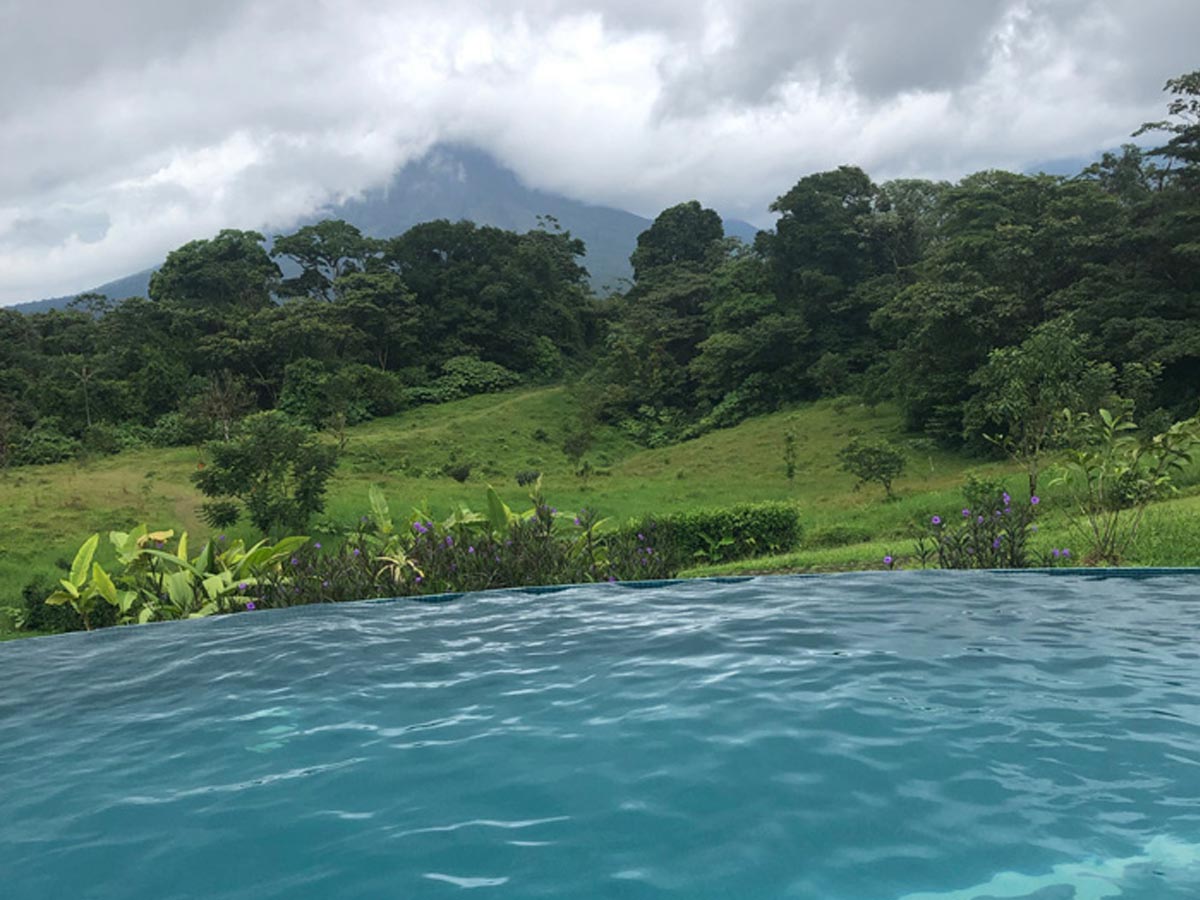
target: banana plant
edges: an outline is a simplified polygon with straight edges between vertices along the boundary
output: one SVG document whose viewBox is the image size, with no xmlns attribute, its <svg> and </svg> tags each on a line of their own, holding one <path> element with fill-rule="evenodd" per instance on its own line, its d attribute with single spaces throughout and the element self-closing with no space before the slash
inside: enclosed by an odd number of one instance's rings
<svg viewBox="0 0 1200 900">
<path fill-rule="evenodd" d="M 60 579 L 60 588 L 51 594 L 45 601 L 48 605 L 57 606 L 69 604 L 81 618 L 86 630 L 92 630 L 92 617 L 98 602 L 105 599 L 89 582 L 89 576 L 93 574 L 93 560 L 99 541 L 99 532 L 86 539 L 76 553 L 67 578 Z"/>
<path fill-rule="evenodd" d="M 243 592 L 257 584 L 260 573 L 278 567 L 309 540 L 306 536 L 287 537 L 273 544 L 264 539 L 248 548 L 238 539 L 219 553 L 213 542 L 207 542 L 196 557 L 189 559 L 187 532 L 181 534 L 173 552 L 165 548 L 174 531 L 151 531 L 144 524 L 130 532 L 110 532 L 109 537 L 121 569 L 114 577 L 94 559 L 100 536 L 94 533 L 79 549 L 68 576 L 45 602 L 54 605 L 70 604 L 79 614 L 88 630 L 92 629 L 98 603 L 104 602 L 115 608 L 119 624 L 143 623 L 157 620 L 201 617 L 233 610 Z"/>
</svg>

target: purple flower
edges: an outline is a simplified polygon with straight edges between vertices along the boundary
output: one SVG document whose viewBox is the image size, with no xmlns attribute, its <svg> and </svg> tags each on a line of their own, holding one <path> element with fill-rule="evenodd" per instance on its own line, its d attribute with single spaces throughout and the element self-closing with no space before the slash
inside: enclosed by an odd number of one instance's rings
<svg viewBox="0 0 1200 900">
<path fill-rule="evenodd" d="M 983 515 L 979 515 L 978 517 L 977 515 L 977 523 L 981 525 L 984 521 L 984 517 Z"/>
<path fill-rule="evenodd" d="M 1065 559 L 1070 557 L 1070 550 L 1066 548 L 1062 548 L 1062 555 Z"/>
<path fill-rule="evenodd" d="M 942 520 L 941 520 L 940 516 L 935 515 L 931 517 L 931 523 L 936 526 L 941 524 Z"/>
<path fill-rule="evenodd" d="M 1011 498 L 1009 494 L 1005 491 L 1002 495 L 1003 502 L 1005 506 L 1009 506 L 1011 503 Z"/>
<path fill-rule="evenodd" d="M 244 592 L 248 589 L 248 583 L 243 581 L 238 584 L 238 588 L 239 592 Z"/>
<path fill-rule="evenodd" d="M 154 546 L 158 549 L 162 549 L 164 546 L 164 542 L 160 541 L 156 541 Z"/>
<path fill-rule="evenodd" d="M 1037 506 L 1040 502 L 1040 498 L 1035 495 L 1030 497 L 1030 504 Z"/>
<path fill-rule="evenodd" d="M 607 579 L 608 582 L 616 582 L 616 579 L 617 580 L 615 576 L 610 575 Z"/>
<path fill-rule="evenodd" d="M 318 550 L 322 549 L 322 545 L 319 541 L 314 543 L 314 548 Z"/>
<path fill-rule="evenodd" d="M 447 535 L 445 539 L 445 547 L 452 547 L 454 542 L 452 536 Z"/>
<path fill-rule="evenodd" d="M 992 545 L 993 549 L 999 549 L 1001 545 L 1001 537 L 997 537 L 993 540 Z"/>
<path fill-rule="evenodd" d="M 573 521 L 575 526 L 581 526 L 581 521 L 579 517 L 580 516 L 575 516 Z"/>
<path fill-rule="evenodd" d="M 892 566 L 894 561 L 892 555 L 886 555 L 883 559 L 883 563 L 887 566 Z"/>
<path fill-rule="evenodd" d="M 962 508 L 962 516 L 967 519 L 970 515 L 970 509 L 966 508 Z"/>
<path fill-rule="evenodd" d="M 325 588 L 329 588 L 331 583 L 327 580 L 323 580 L 322 583 L 322 587 Z"/>
<path fill-rule="evenodd" d="M 644 535 L 642 533 L 638 533 L 637 536 L 638 541 L 644 541 L 645 539 Z"/>
<path fill-rule="evenodd" d="M 469 554 L 473 554 L 475 553 L 475 549 L 472 545 L 468 547 L 468 552 Z"/>
<path fill-rule="evenodd" d="M 256 604 L 252 601 L 247 601 L 245 604 L 245 609 L 251 611 L 256 610 Z"/>
<path fill-rule="evenodd" d="M 220 542 L 224 542 L 226 539 L 226 535 L 222 534 L 217 537 L 217 541 Z"/>
<path fill-rule="evenodd" d="M 1052 552 L 1053 557 L 1058 558 L 1061 554 L 1059 549 L 1055 548 Z"/>
<path fill-rule="evenodd" d="M 1039 531 L 1038 526 L 1035 524 L 1031 526 L 1030 527 L 1031 532 L 1036 533 Z"/>
<path fill-rule="evenodd" d="M 423 577 L 421 575 L 417 575 L 414 580 L 417 584 L 421 583 L 423 581 Z"/>
<path fill-rule="evenodd" d="M 412 524 L 413 529 L 420 534 L 425 534 L 428 532 L 428 528 L 418 521 L 414 521 Z"/>
<path fill-rule="evenodd" d="M 293 566 L 297 566 L 299 565 L 299 561 L 297 557 L 292 557 L 289 563 Z"/>
<path fill-rule="evenodd" d="M 354 548 L 353 551 L 353 557 L 357 557 L 361 555 L 361 550 L 358 548 Z"/>
<path fill-rule="evenodd" d="M 557 515 L 558 510 L 554 507 L 551 507 L 550 510 L 551 515 Z"/>
</svg>

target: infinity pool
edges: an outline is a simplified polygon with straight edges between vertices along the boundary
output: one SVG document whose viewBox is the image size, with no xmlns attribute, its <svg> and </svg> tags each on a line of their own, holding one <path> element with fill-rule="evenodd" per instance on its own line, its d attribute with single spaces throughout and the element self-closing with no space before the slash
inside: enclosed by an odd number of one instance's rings
<svg viewBox="0 0 1200 900">
<path fill-rule="evenodd" d="M 1138 578 L 1081 575 L 898 573 L 633 586 L 610 585 L 469 595 L 444 603 L 378 602 L 285 610 L 9 643 L 0 647 L 0 891 L 5 900 L 76 898 L 784 898 L 819 900 L 1200 898 L 1200 577 L 1180 573 Z"/>
</svg>

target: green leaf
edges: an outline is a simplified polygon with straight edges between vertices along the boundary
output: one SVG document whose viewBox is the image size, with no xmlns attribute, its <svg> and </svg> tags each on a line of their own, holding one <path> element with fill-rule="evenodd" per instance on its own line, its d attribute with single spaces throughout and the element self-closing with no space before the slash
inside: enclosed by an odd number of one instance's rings
<svg viewBox="0 0 1200 900">
<path fill-rule="evenodd" d="M 164 582 L 170 602 L 181 611 L 189 611 L 195 599 L 188 571 L 181 571 L 171 573 L 164 578 Z"/>
<path fill-rule="evenodd" d="M 111 605 L 118 606 L 117 590 L 111 578 L 98 562 L 93 562 L 92 567 L 92 584 L 97 593 Z"/>
<path fill-rule="evenodd" d="M 493 487 L 489 485 L 487 490 L 488 512 L 488 520 L 494 532 L 503 532 L 508 528 L 513 516 L 511 509 L 503 502 Z"/>
<path fill-rule="evenodd" d="M 371 485 L 369 489 L 369 496 L 374 522 L 376 526 L 382 534 L 391 534 L 393 530 L 393 525 L 388 504 L 382 490 L 375 485 Z"/>
<path fill-rule="evenodd" d="M 66 579 L 60 579 L 60 583 L 63 587 L 68 599 L 78 599 L 80 596 L 79 588 L 72 582 Z"/>
<path fill-rule="evenodd" d="M 72 584 L 77 587 L 82 587 L 86 580 L 99 540 L 99 532 L 89 537 L 79 549 L 72 564 L 69 577 Z"/>
<path fill-rule="evenodd" d="M 174 565 L 177 571 L 172 574 L 189 573 L 198 578 L 203 576 L 203 572 L 199 570 L 189 561 L 169 552 L 165 551 L 147 549 L 142 551 L 145 555 L 161 559 Z"/>
</svg>

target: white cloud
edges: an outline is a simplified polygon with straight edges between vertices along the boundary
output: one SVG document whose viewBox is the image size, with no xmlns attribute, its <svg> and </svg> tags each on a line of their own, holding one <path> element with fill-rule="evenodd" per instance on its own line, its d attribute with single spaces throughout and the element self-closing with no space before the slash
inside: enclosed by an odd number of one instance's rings
<svg viewBox="0 0 1200 900">
<path fill-rule="evenodd" d="M 534 186 L 651 215 L 668 205 L 694 196 L 729 213 L 763 222 L 767 205 L 805 173 L 850 161 L 876 176 L 954 177 L 989 166 L 1022 168 L 1041 160 L 1087 155 L 1120 142 L 1144 119 L 1161 117 L 1164 79 L 1193 68 L 1200 7 L 1188 0 L 908 0 L 704 0 L 527 0 L 505 3 L 364 0 L 185 4 L 154 0 L 116 0 L 100 5 L 47 0 L 0 8 L 0 159 L 0 303 L 72 292 L 153 264 L 175 246 L 225 227 L 283 227 L 319 206 L 384 182 L 396 168 L 439 141 L 466 141 L 489 151 Z"/>
</svg>

